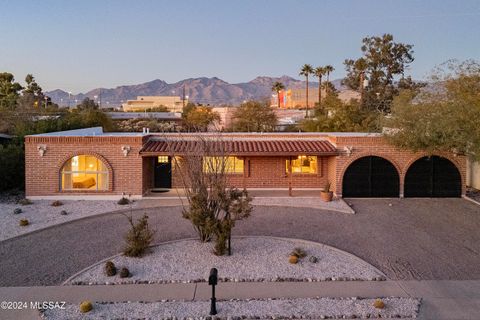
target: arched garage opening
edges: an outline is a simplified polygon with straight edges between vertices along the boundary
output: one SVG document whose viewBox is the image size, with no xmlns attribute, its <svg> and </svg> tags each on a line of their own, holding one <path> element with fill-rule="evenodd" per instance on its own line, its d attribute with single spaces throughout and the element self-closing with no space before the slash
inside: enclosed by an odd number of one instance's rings
<svg viewBox="0 0 480 320">
<path fill-rule="evenodd" d="M 383 158 L 376 156 L 367 156 L 356 160 L 351 164 L 349 166 L 345 172 L 343 179 L 342 194 L 343 197 L 399 197 L 399 175 L 394 165 L 389 161 Z"/>
<path fill-rule="evenodd" d="M 412 164 L 407 171 L 405 179 L 404 192 L 405 197 L 460 197 L 462 188 L 461 185 L 461 176 L 456 166 L 449 160 L 445 158 L 437 156 L 433 156 L 429 157 L 424 157 L 419 159 Z"/>
</svg>

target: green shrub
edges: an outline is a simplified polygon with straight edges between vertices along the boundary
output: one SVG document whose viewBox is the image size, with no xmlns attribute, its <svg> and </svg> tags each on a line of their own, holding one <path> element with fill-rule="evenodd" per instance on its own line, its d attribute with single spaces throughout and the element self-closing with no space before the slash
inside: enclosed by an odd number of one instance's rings
<svg viewBox="0 0 480 320">
<path fill-rule="evenodd" d="M 86 313 L 92 310 L 93 308 L 93 306 L 91 302 L 89 301 L 84 301 L 80 304 L 79 309 L 81 313 Z"/>
<path fill-rule="evenodd" d="M 132 216 L 126 216 L 130 224 L 131 228 L 127 233 L 125 237 L 126 242 L 126 246 L 124 249 L 124 255 L 131 257 L 139 257 L 144 254 L 151 243 L 152 242 L 155 231 L 150 229 L 148 222 L 148 217 L 145 213 L 135 224 Z"/>
<path fill-rule="evenodd" d="M 107 276 L 111 277 L 116 275 L 117 271 L 116 267 L 112 261 L 107 261 L 105 265 L 105 272 Z"/>
<path fill-rule="evenodd" d="M 29 220 L 27 219 L 22 219 L 19 221 L 19 225 L 22 226 L 28 226 L 29 224 Z"/>
<path fill-rule="evenodd" d="M 120 276 L 120 278 L 126 278 L 130 277 L 130 272 L 128 268 L 124 267 L 122 268 L 121 269 L 119 274 Z"/>
<path fill-rule="evenodd" d="M 12 142 L 4 146 L 0 144 L 0 191 L 8 190 L 13 189 L 24 189 L 25 173 L 25 165 L 24 154 L 23 141 L 18 143 Z"/>
<path fill-rule="evenodd" d="M 57 200 L 56 200 L 52 202 L 51 205 L 52 206 L 56 207 L 64 205 L 63 204 L 61 201 Z"/>
<path fill-rule="evenodd" d="M 25 198 L 20 200 L 19 199 L 18 204 L 23 205 L 31 205 L 32 203 L 32 201 L 28 200 L 30 199 Z"/>
<path fill-rule="evenodd" d="M 294 248 L 294 249 L 291 253 L 292 256 L 296 256 L 300 259 L 305 257 L 307 255 L 305 251 L 301 248 L 297 247 L 298 248 Z"/>
<path fill-rule="evenodd" d="M 19 214 L 23 212 L 21 208 L 16 208 L 13 210 L 13 214 Z"/>
<path fill-rule="evenodd" d="M 130 203 L 130 202 L 127 198 L 123 197 L 122 198 L 118 200 L 117 204 L 122 205 L 126 205 Z"/>
</svg>

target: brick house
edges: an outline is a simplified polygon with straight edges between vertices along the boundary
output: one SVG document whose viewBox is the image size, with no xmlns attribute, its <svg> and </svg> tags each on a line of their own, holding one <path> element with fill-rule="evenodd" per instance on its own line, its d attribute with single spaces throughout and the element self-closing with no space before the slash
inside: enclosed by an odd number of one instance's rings
<svg viewBox="0 0 480 320">
<path fill-rule="evenodd" d="M 465 194 L 466 171 L 466 158 L 460 155 L 448 154 L 427 155 L 421 152 L 416 153 L 397 149 L 387 143 L 381 134 L 367 133 L 151 133 L 104 133 L 100 127 L 25 136 L 26 178 L 26 196 L 30 198 L 73 198 L 110 199 L 126 194 L 139 199 L 154 190 L 181 187 L 172 162 L 185 156 L 191 151 L 199 137 L 207 139 L 214 144 L 221 144 L 228 156 L 229 182 L 238 188 L 287 189 L 290 185 L 295 189 L 322 189 L 327 182 L 331 182 L 331 189 L 337 196 L 354 197 L 459 197 Z"/>
</svg>

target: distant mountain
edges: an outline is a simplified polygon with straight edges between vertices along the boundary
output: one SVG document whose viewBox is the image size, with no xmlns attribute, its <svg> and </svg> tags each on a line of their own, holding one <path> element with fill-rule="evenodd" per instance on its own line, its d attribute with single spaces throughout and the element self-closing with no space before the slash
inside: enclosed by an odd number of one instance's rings
<svg viewBox="0 0 480 320">
<path fill-rule="evenodd" d="M 159 79 L 137 85 L 121 86 L 109 89 L 103 88 L 97 88 L 87 92 L 68 96 L 68 92 L 59 89 L 47 92 L 46 93 L 56 104 L 73 106 L 78 103 L 86 97 L 92 99 L 96 96 L 102 107 L 116 107 L 121 105 L 124 101 L 134 99 L 138 96 L 164 96 L 173 95 L 182 96 L 185 87 L 185 94 L 193 102 L 214 105 L 230 104 L 237 105 L 246 100 L 269 98 L 272 94 L 271 88 L 274 82 L 278 81 L 283 83 L 288 88 L 305 88 L 305 82 L 288 76 L 275 77 L 260 76 L 250 81 L 243 83 L 231 84 L 216 77 L 210 78 L 203 77 L 187 79 L 171 84 Z M 332 84 L 340 91 L 344 90 L 340 80 L 333 80 Z M 318 86 L 318 82 L 310 82 L 309 86 L 314 87 Z"/>
</svg>

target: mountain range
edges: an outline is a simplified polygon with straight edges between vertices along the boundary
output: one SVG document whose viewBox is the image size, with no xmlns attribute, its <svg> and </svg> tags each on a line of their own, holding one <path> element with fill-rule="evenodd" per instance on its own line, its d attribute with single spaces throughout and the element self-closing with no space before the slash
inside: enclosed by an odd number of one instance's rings
<svg viewBox="0 0 480 320">
<path fill-rule="evenodd" d="M 209 78 L 205 77 L 185 79 L 175 83 L 170 84 L 162 80 L 158 79 L 140 84 L 119 86 L 115 88 L 97 88 L 84 93 L 70 95 L 65 90 L 57 89 L 45 93 L 56 103 L 63 106 L 74 106 L 86 97 L 92 99 L 96 96 L 98 101 L 102 107 L 117 107 L 127 100 L 132 100 L 139 96 L 169 96 L 173 95 L 182 96 L 185 89 L 185 94 L 191 102 L 214 105 L 237 105 L 246 100 L 253 100 L 267 98 L 273 94 L 271 88 L 274 82 L 278 81 L 284 84 L 286 88 L 292 89 L 301 88 L 305 88 L 306 82 L 288 76 L 274 77 L 260 76 L 248 82 L 231 84 L 216 77 Z M 339 91 L 346 90 L 341 84 L 341 79 L 330 81 Z M 317 87 L 318 83 L 314 82 L 310 82 L 309 87 Z"/>
</svg>

